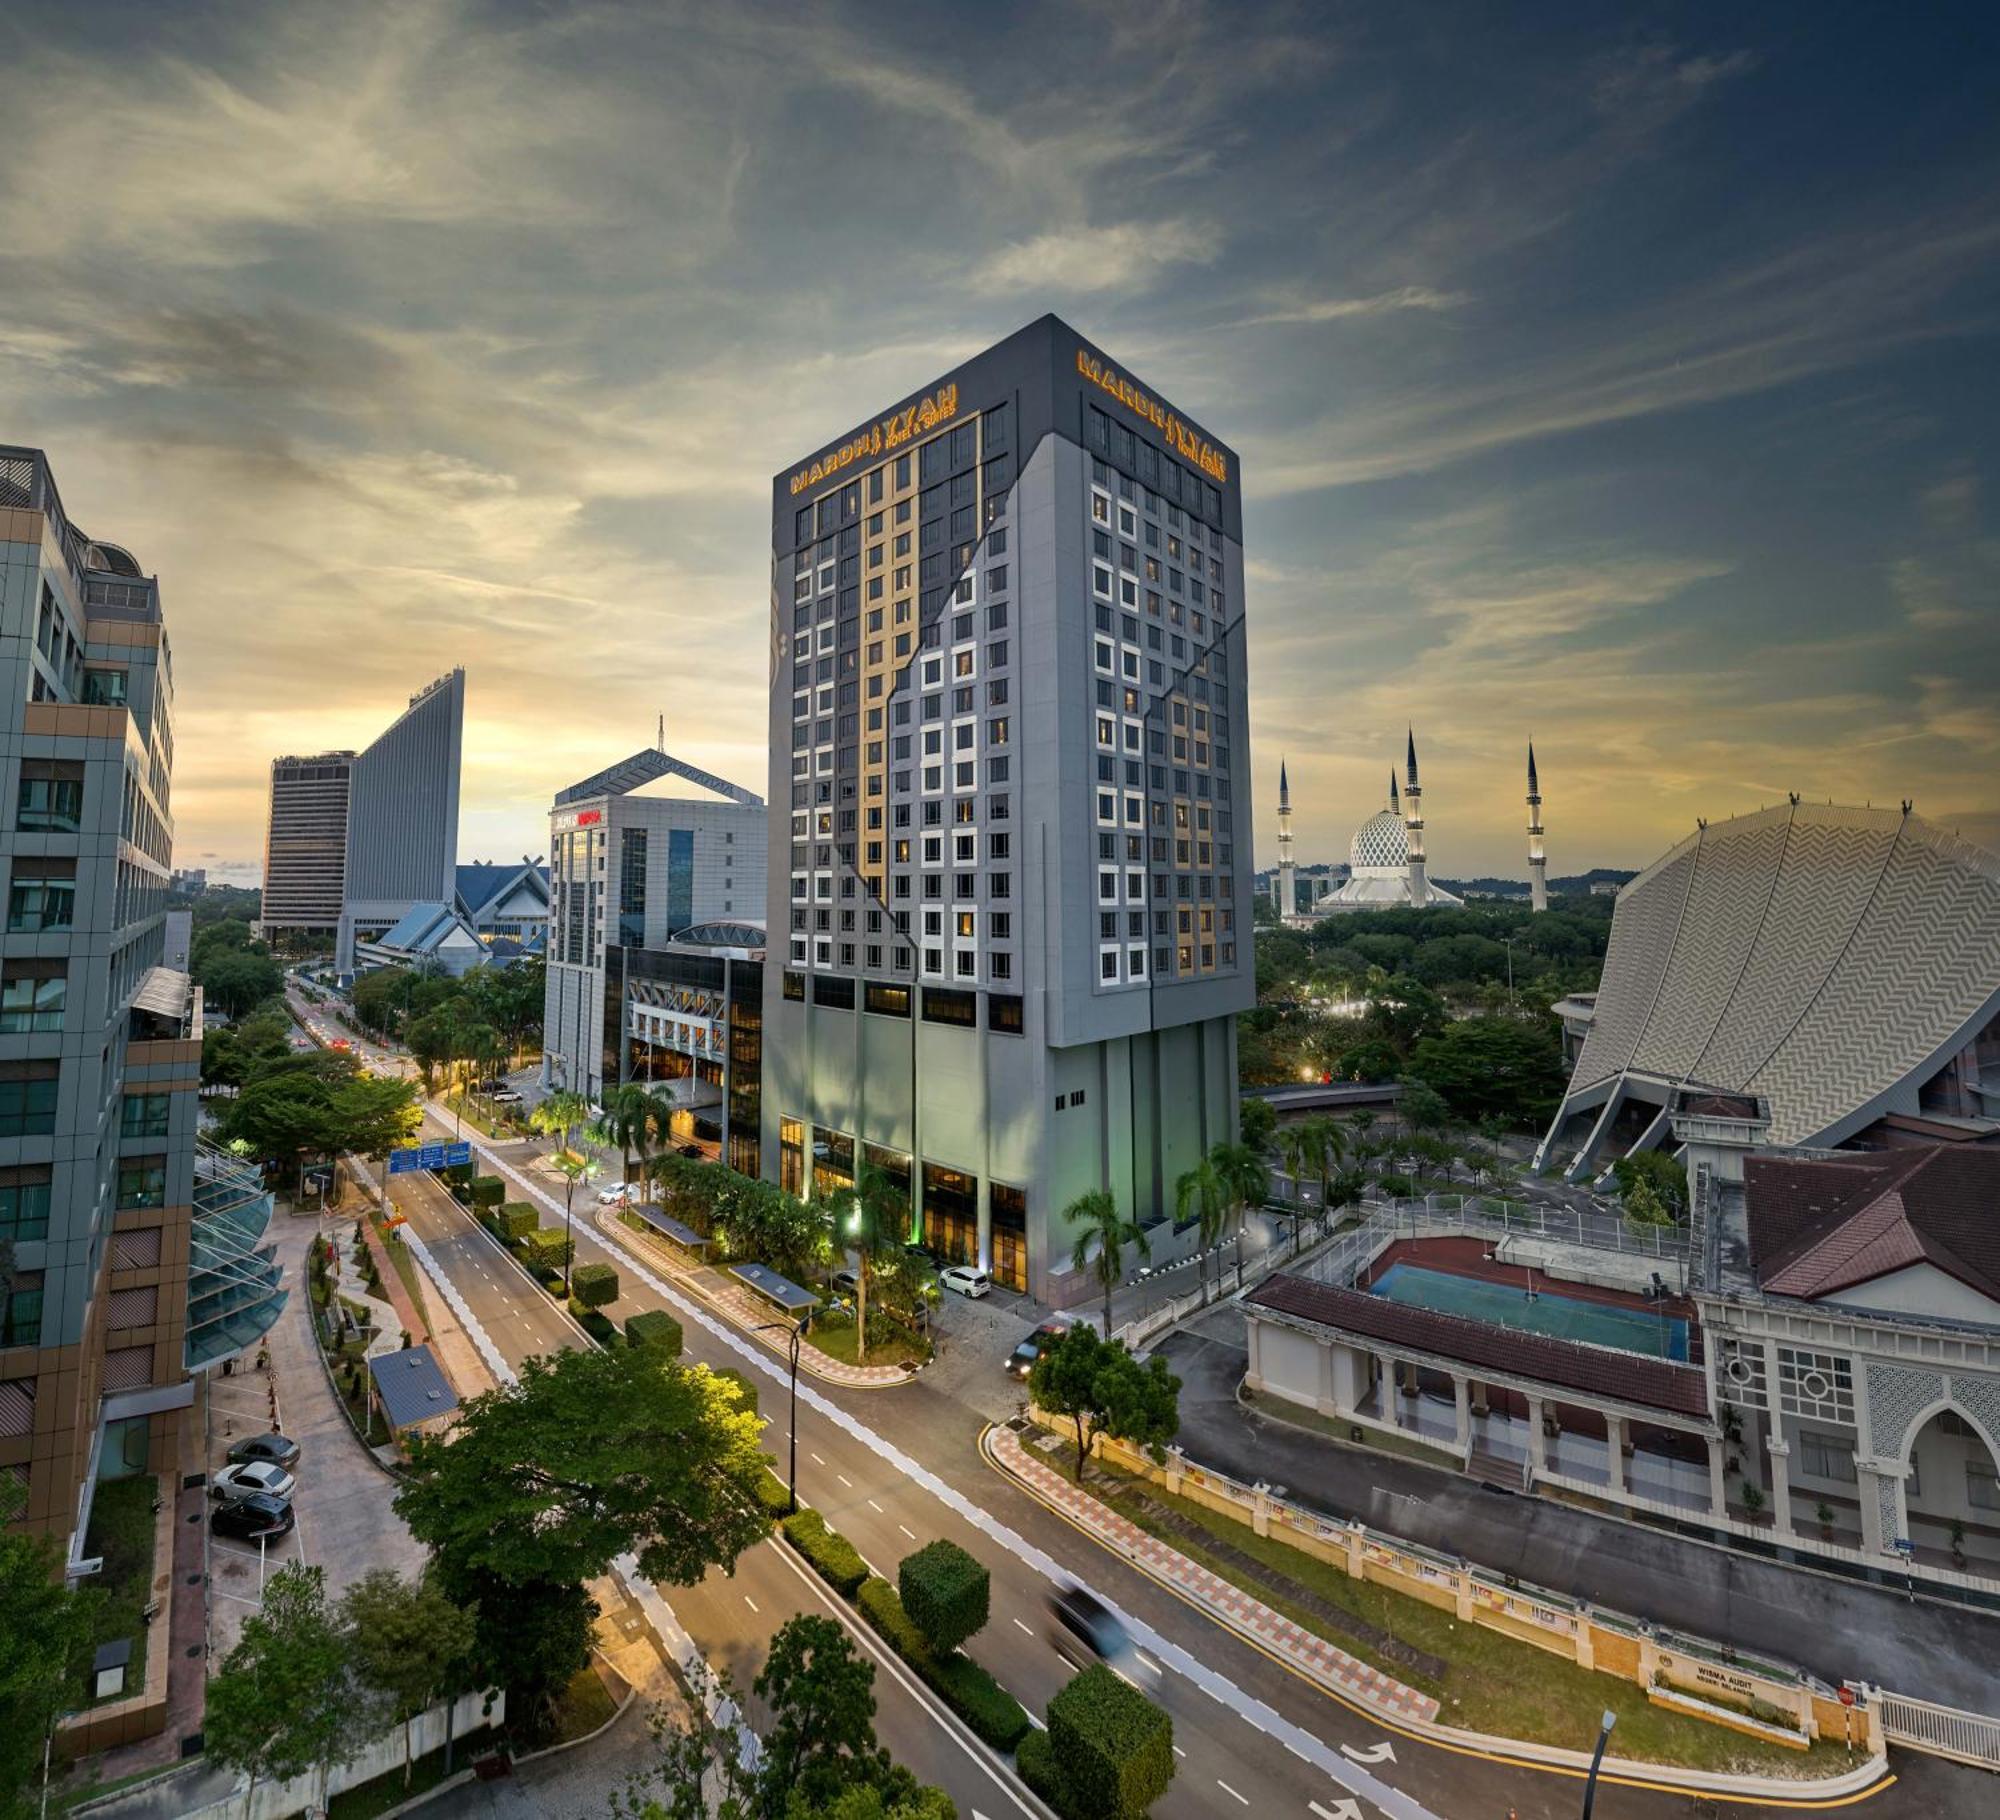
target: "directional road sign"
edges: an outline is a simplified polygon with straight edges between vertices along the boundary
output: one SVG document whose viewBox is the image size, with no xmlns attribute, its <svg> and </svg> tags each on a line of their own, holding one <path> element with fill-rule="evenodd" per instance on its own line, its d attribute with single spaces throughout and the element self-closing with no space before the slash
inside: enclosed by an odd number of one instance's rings
<svg viewBox="0 0 2000 1820">
<path fill-rule="evenodd" d="M 437 1170 L 471 1164 L 471 1146 L 468 1141 L 449 1144 L 431 1144 L 394 1151 L 389 1154 L 389 1173 L 393 1175 Z"/>
</svg>

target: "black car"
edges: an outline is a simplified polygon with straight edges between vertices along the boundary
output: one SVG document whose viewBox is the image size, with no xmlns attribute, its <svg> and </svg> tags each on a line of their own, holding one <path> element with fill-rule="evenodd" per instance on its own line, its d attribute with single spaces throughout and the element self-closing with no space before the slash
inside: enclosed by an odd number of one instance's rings
<svg viewBox="0 0 2000 1820">
<path fill-rule="evenodd" d="M 1007 1374 L 1017 1379 L 1026 1380 L 1042 1349 L 1060 1340 L 1068 1330 L 1067 1323 L 1049 1322 L 1038 1327 L 1014 1348 L 1006 1363 Z"/>
<path fill-rule="evenodd" d="M 290 1471 L 300 1458 L 301 1450 L 298 1442 L 279 1433 L 267 1432 L 236 1442 L 229 1448 L 227 1458 L 230 1465 L 250 1462 L 268 1462 Z"/>
<path fill-rule="evenodd" d="M 1049 1604 L 1055 1624 L 1051 1639 L 1057 1651 L 1078 1668 L 1090 1666 L 1094 1661 L 1114 1662 L 1131 1651 L 1131 1640 L 1120 1620 L 1098 1598 L 1079 1587 L 1069 1587 L 1052 1594 Z"/>
<path fill-rule="evenodd" d="M 219 1506 L 211 1516 L 211 1530 L 216 1535 L 246 1541 L 269 1540 L 281 1537 L 294 1529 L 295 1517 L 291 1503 L 263 1494 L 254 1495 Z"/>
</svg>

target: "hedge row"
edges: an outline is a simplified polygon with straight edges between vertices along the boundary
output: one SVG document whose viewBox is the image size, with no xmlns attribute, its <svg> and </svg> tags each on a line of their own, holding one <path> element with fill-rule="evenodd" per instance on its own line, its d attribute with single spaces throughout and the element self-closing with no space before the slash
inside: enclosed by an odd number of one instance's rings
<svg viewBox="0 0 2000 1820">
<path fill-rule="evenodd" d="M 1000 1750 L 1015 1750 L 1034 1727 L 1025 1709 L 990 1673 L 958 1649 L 941 1656 L 934 1652 L 905 1608 L 896 1588 L 883 1578 L 870 1575 L 861 1586 L 855 1601 L 873 1628 L 908 1662 L 984 1742 Z"/>
<path fill-rule="evenodd" d="M 757 1483 L 757 1501 L 764 1513 L 774 1520 L 782 1519 L 792 1512 L 792 1503 L 790 1491 L 787 1485 L 769 1466 L 762 1468 Z"/>
<path fill-rule="evenodd" d="M 1015 1768 L 1024 1784 L 1065 1820 L 1101 1820 L 1101 1817 L 1076 1813 L 1070 1790 L 1055 1761 L 1053 1749 L 1045 1732 L 1031 1728 L 1015 1749 Z"/>
<path fill-rule="evenodd" d="M 817 1510 L 806 1508 L 785 1519 L 781 1527 L 788 1541 L 829 1584 L 850 1600 L 870 1576 L 868 1567 L 851 1543 L 827 1527 Z"/>
</svg>

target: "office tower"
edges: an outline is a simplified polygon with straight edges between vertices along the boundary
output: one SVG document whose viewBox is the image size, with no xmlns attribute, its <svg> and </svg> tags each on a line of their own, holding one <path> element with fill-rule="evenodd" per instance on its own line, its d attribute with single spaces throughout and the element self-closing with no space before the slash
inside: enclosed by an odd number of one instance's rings
<svg viewBox="0 0 2000 1820">
<path fill-rule="evenodd" d="M 760 1120 L 755 1108 L 756 1028 L 761 1016 L 761 977 L 751 959 L 764 949 L 768 812 L 762 797 L 658 750 L 647 749 L 558 793 L 551 808 L 549 925 L 544 1026 L 544 1080 L 597 1101 L 624 1081 L 690 1084 L 666 1095 L 691 1112 L 696 1103 L 714 1108 L 713 1130 L 684 1135 L 748 1174 L 759 1174 Z M 712 793 L 710 798 L 641 796 L 632 792 L 666 778 L 682 779 Z"/>
<path fill-rule="evenodd" d="M 350 750 L 304 757 L 288 756 L 272 760 L 269 815 L 260 920 L 264 934 L 331 942 L 339 929 L 345 890 L 350 775 L 355 756 Z"/>
<path fill-rule="evenodd" d="M 909 1193 L 913 1234 L 942 1257 L 979 1258 L 1002 1281 L 1061 1302 L 1085 1296 L 1063 1211 L 1083 1193 L 1107 1189 L 1169 1255 L 1176 1178 L 1236 1125 L 1235 1013 L 1252 1005 L 1250 825 L 1240 479 L 1235 455 L 1059 320 L 1047 316 L 801 460 L 774 479 L 771 734 L 771 956 L 765 991 L 764 1166 L 789 1188 L 835 1194 L 873 1164 Z"/>
<path fill-rule="evenodd" d="M 277 1266 L 261 1240 L 271 1209 L 253 1170 L 196 1142 L 202 1011 L 185 971 L 165 964 L 172 840 L 173 681 L 158 585 L 123 548 L 89 539 L 68 520 L 43 453 L 0 447 L 0 684 L 13 704 L 0 735 L 8 919 L 0 943 L 0 1237 L 11 1249 L 10 1275 L 0 1283 L 0 1471 L 26 1499 L 18 1519 L 65 1538 L 77 1569 L 95 1483 L 104 1478 L 179 1471 L 192 1376 L 256 1341 L 284 1305 Z"/>
<path fill-rule="evenodd" d="M 261 925 L 265 934 L 282 944 L 333 941 L 337 971 L 351 976 L 356 964 L 356 944 L 384 936 L 417 905 L 454 903 L 465 672 L 456 667 L 411 696 L 407 710 L 365 750 L 274 760 Z"/>
</svg>

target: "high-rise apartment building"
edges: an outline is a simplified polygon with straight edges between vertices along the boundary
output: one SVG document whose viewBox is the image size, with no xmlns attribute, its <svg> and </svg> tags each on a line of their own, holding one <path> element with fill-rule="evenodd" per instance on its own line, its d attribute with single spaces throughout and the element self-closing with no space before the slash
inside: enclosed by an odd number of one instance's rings
<svg viewBox="0 0 2000 1820">
<path fill-rule="evenodd" d="M 267 937 L 332 938 L 338 972 L 353 973 L 357 943 L 383 936 L 417 905 L 454 903 L 465 673 L 456 667 L 414 694 L 405 712 L 366 749 L 273 761 L 261 926 Z"/>
<path fill-rule="evenodd" d="M 266 855 L 260 917 L 266 934 L 284 931 L 297 937 L 333 940 L 339 930 L 345 889 L 350 780 L 355 753 L 340 751 L 304 757 L 287 756 L 272 760 Z"/>
<path fill-rule="evenodd" d="M 544 1076 L 549 1084 L 597 1100 L 624 1081 L 704 1077 L 718 1103 L 731 1088 L 736 1102 L 728 1154 L 739 1169 L 756 1174 L 760 1123 L 743 1105 L 748 1082 L 731 1075 L 732 1062 L 730 1035 L 759 1012 L 744 995 L 745 970 L 727 966 L 724 950 L 745 959 L 764 946 L 768 811 L 758 795 L 655 749 L 647 749 L 558 793 L 551 808 L 549 925 L 544 1026 Z M 693 964 L 668 968 L 654 964 L 660 952 L 685 943 L 691 930 L 716 958 L 711 981 Z M 713 793 L 707 798 L 642 796 L 633 792 L 666 778 L 683 779 Z M 669 976 L 689 986 L 678 997 Z"/>
<path fill-rule="evenodd" d="M 872 1163 L 907 1189 L 915 1233 L 940 1256 L 978 1258 L 1002 1281 L 1061 1302 L 1081 1296 L 1063 1211 L 1082 1193 L 1105 1188 L 1170 1251 L 1175 1181 L 1210 1145 L 1235 1133 L 1235 1014 L 1253 1004 L 1251 835 L 1239 467 L 1234 453 L 1057 318 L 1047 316 L 800 461 L 774 479 L 770 929 L 763 1103 L 765 1170 L 802 1192 L 836 1192 Z"/>
<path fill-rule="evenodd" d="M 0 1237 L 11 1253 L 0 1287 L 0 1472 L 25 1499 L 19 1519 L 68 1538 L 73 1566 L 86 1535 L 92 1489 L 101 1478 L 177 1470 L 193 1374 L 254 1343 L 283 1306 L 278 1267 L 260 1241 L 271 1210 L 254 1170 L 197 1145 L 201 1004 L 183 969 L 166 964 L 172 834 L 173 670 L 157 584 L 123 548 L 87 538 L 68 521 L 43 453 L 0 447 L 0 689 L 12 705 L 0 727 L 0 855 L 7 869 L 5 932 L 0 935 Z"/>
</svg>

